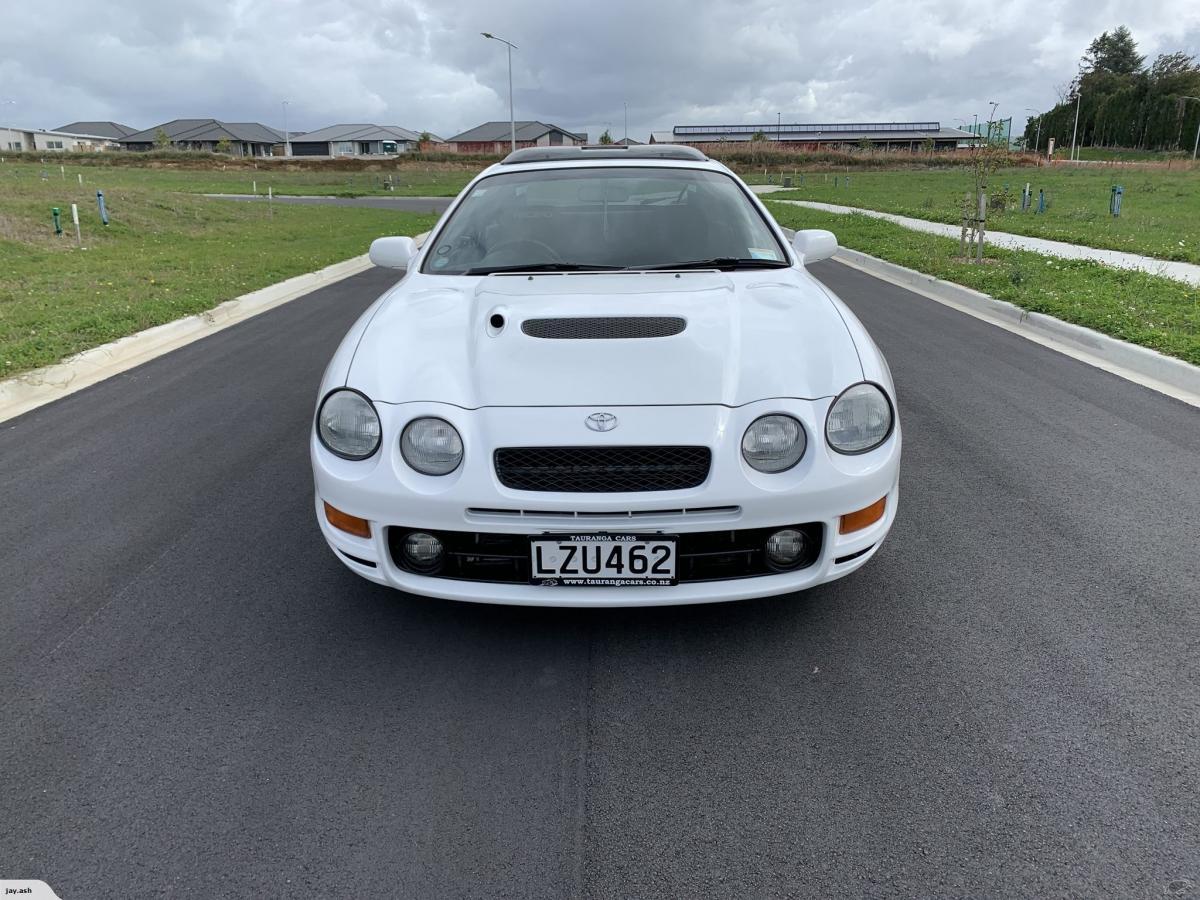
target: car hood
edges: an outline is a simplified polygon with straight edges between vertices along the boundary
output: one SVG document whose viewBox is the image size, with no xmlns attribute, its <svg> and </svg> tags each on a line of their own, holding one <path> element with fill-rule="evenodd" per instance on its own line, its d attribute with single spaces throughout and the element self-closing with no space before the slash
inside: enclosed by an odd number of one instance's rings
<svg viewBox="0 0 1200 900">
<path fill-rule="evenodd" d="M 856 348 L 834 304 L 805 273 L 789 269 L 725 273 L 704 272 L 519 275 L 459 278 L 413 276 L 397 285 L 366 328 L 351 364 L 348 383 L 379 402 L 433 401 L 469 408 L 504 406 L 741 404 L 774 397 L 816 398 L 834 395 L 863 376 Z M 621 339 L 549 339 L 524 334 L 522 323 L 529 319 L 587 317 L 679 317 L 687 323 L 680 333 L 664 337 Z M 499 332 L 489 324 L 495 314 L 505 317 Z"/>
</svg>

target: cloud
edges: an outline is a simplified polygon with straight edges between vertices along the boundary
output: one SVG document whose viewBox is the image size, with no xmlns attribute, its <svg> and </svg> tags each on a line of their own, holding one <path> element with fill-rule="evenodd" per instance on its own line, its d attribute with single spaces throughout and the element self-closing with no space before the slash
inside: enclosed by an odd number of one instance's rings
<svg viewBox="0 0 1200 900">
<path fill-rule="evenodd" d="M 449 135 L 488 119 L 507 118 L 507 65 L 503 45 L 483 39 L 478 32 L 492 30 L 520 46 L 512 57 L 517 118 L 539 118 L 596 136 L 607 126 L 620 136 L 626 101 L 632 137 L 684 123 L 804 121 L 937 120 L 952 124 L 1000 103 L 1000 114 L 1022 118 L 1026 107 L 1045 108 L 1055 100 L 1054 87 L 1070 79 L 1085 45 L 1099 32 L 1127 23 L 1147 57 L 1173 50 L 1200 52 L 1200 6 L 1193 1 L 1017 0 L 987 8 L 945 0 L 851 3 L 700 0 L 558 0 L 512 0 L 502 8 L 490 0 L 215 0 L 169 4 L 158 0 L 62 0 L 55 4 L 10 4 L 0 39 L 0 96 L 18 101 L 1 107 L 15 125 L 50 128 L 75 119 L 112 119 L 145 128 L 171 118 L 205 116 L 282 125 L 282 100 L 289 100 L 289 126 L 294 132 L 339 122 L 372 121 Z"/>
</svg>

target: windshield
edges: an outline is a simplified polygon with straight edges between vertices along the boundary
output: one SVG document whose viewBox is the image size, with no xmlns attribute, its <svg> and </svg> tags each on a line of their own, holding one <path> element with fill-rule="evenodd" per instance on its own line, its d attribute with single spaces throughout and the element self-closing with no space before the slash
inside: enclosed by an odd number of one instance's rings
<svg viewBox="0 0 1200 900">
<path fill-rule="evenodd" d="M 423 266 L 425 273 L 461 275 L 530 268 L 550 271 L 639 268 L 709 263 L 717 267 L 788 266 L 786 254 L 765 221 L 733 177 L 717 172 L 678 168 L 631 168 L 603 167 L 504 173 L 484 178 L 472 188 L 441 231 Z"/>
</svg>

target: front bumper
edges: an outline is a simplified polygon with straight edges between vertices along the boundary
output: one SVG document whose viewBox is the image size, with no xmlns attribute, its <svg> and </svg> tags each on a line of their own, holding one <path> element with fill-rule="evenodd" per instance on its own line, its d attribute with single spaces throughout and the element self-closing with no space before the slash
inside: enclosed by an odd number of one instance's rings
<svg viewBox="0 0 1200 900">
<path fill-rule="evenodd" d="M 587 431 L 583 419 L 595 409 L 582 407 L 461 409 L 433 403 L 377 404 L 383 428 L 383 447 L 372 459 L 358 463 L 334 457 L 311 437 L 317 517 L 326 540 L 347 567 L 370 580 L 418 595 L 466 601 L 539 606 L 634 606 L 716 602 L 791 593 L 839 578 L 867 563 L 889 530 L 897 512 L 901 433 L 898 425 L 882 447 L 857 457 L 830 452 L 823 438 L 823 424 L 830 400 L 807 401 L 788 399 L 763 401 L 741 407 L 614 407 L 620 428 L 607 434 Z M 397 566 L 387 544 L 389 528 L 518 535 L 591 532 L 686 533 L 775 528 L 802 522 L 822 525 L 823 535 L 819 557 L 810 565 L 792 572 L 663 586 L 569 587 L 494 583 L 418 575 Z M 614 445 L 703 445 L 712 448 L 713 463 L 706 482 L 694 489 L 639 493 L 579 494 L 514 491 L 500 485 L 492 465 L 493 447 Z M 768 476 L 748 468 L 740 454 L 741 435 L 754 419 L 774 412 L 798 417 L 807 430 L 808 448 L 802 461 L 788 472 Z M 466 452 L 459 470 L 444 477 L 422 476 L 408 467 L 399 454 L 398 437 L 406 422 L 425 414 L 447 419 L 461 432 Z M 887 497 L 884 517 L 866 528 L 844 535 L 839 533 L 840 516 L 875 502 Z M 371 522 L 371 537 L 362 539 L 332 527 L 325 518 L 323 502 Z"/>
</svg>

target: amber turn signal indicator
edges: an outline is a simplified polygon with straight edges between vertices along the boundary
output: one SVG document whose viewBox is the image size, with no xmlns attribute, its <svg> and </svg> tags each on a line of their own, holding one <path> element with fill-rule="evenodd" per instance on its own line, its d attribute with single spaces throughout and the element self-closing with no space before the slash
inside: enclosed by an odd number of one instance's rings
<svg viewBox="0 0 1200 900">
<path fill-rule="evenodd" d="M 324 507 L 326 518 L 333 527 L 356 536 L 366 538 L 370 537 L 370 525 L 368 521 L 341 511 L 332 506 L 328 502 L 324 502 Z"/>
<path fill-rule="evenodd" d="M 840 527 L 840 534 L 847 534 L 868 527 L 881 519 L 884 515 L 886 496 L 864 508 L 841 516 Z"/>
</svg>

